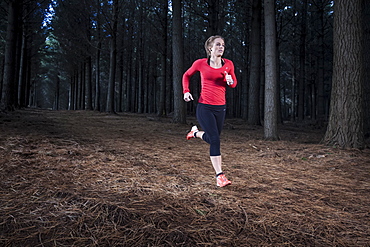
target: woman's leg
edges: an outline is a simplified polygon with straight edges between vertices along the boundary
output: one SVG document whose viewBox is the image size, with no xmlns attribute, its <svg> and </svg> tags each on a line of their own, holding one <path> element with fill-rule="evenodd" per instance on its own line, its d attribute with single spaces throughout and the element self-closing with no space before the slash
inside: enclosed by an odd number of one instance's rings
<svg viewBox="0 0 370 247">
<path fill-rule="evenodd" d="M 225 176 L 222 171 L 222 161 L 220 149 L 220 135 L 223 126 L 226 113 L 226 107 L 216 107 L 198 104 L 197 111 L 197 119 L 201 126 L 205 131 L 201 131 L 195 132 L 195 137 L 201 138 L 205 141 L 210 144 L 210 158 L 211 162 L 216 174 L 217 181 L 217 185 L 221 187 L 231 184 L 231 183 Z"/>
<path fill-rule="evenodd" d="M 197 109 L 197 113 L 196 111 L 198 121 L 201 127 L 204 131 L 204 133 L 196 133 L 196 137 L 200 137 L 210 145 L 210 156 L 217 156 L 221 155 L 220 148 L 220 138 L 219 119 L 218 112 L 220 107 L 216 107 L 202 104 L 198 104 Z"/>
<path fill-rule="evenodd" d="M 216 174 L 216 177 L 217 175 L 222 173 L 222 160 L 221 155 L 217 156 L 210 156 L 211 162 Z"/>
</svg>

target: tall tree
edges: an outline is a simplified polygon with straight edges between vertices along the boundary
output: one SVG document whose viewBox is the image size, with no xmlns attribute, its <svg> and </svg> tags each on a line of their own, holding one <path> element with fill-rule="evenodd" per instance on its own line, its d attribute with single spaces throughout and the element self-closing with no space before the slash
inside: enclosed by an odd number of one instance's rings
<svg viewBox="0 0 370 247">
<path fill-rule="evenodd" d="M 92 97 L 92 73 L 91 68 L 92 64 L 91 59 L 92 59 L 90 55 L 86 58 L 85 67 L 85 77 L 87 102 L 86 103 L 86 110 L 93 110 Z"/>
<path fill-rule="evenodd" d="M 317 84 L 316 82 L 317 90 L 317 119 L 320 123 L 325 120 L 325 99 L 324 76 L 324 60 L 325 56 L 324 37 L 325 33 L 324 18 L 324 13 L 325 15 L 324 8 L 324 1 L 320 0 L 322 1 L 319 1 L 318 5 L 320 5 L 318 9 L 319 14 L 318 37 L 318 49 L 319 47 L 318 56 L 318 67 Z"/>
<path fill-rule="evenodd" d="M 248 123 L 254 125 L 260 125 L 260 90 L 261 68 L 261 22 L 262 4 L 260 0 L 253 0 L 252 11 L 252 21 L 250 49 L 250 72 L 248 104 Z"/>
<path fill-rule="evenodd" d="M 364 59 L 363 63 L 365 67 L 364 68 L 364 75 L 363 79 L 364 87 L 364 95 L 370 95 L 370 51 L 369 47 L 370 41 L 370 5 L 364 1 L 363 2 L 363 9 L 362 7 L 363 13 L 363 33 L 364 37 L 363 38 L 363 53 Z M 365 134 L 369 139 L 370 135 L 370 97 L 364 97 L 364 124 Z"/>
<path fill-rule="evenodd" d="M 343 0 L 336 0 L 334 7 L 334 28 L 333 32 L 334 44 L 334 56 L 332 90 L 329 121 L 324 140 L 327 145 L 333 145 L 345 148 L 364 148 L 363 118 L 363 76 L 362 23 L 362 0 L 355 0 L 351 1 Z"/>
<path fill-rule="evenodd" d="M 185 106 L 183 98 L 182 90 L 182 86 L 181 82 L 183 73 L 183 40 L 182 29 L 181 6 L 181 0 L 175 0 L 172 2 L 173 14 L 173 33 L 172 37 L 173 41 L 173 82 L 174 104 L 174 111 L 173 122 L 178 123 L 186 123 L 186 117 Z"/>
<path fill-rule="evenodd" d="M 298 120 L 301 121 L 304 119 L 305 104 L 306 94 L 305 96 L 306 78 L 306 45 L 307 27 L 306 23 L 307 21 L 307 5 L 308 1 L 307 0 L 303 0 L 302 4 L 301 13 L 301 27 L 300 36 L 299 55 L 299 59 L 300 69 L 299 74 L 298 95 Z"/>
<path fill-rule="evenodd" d="M 277 91 L 278 90 L 277 83 L 278 82 L 277 75 L 277 55 L 276 30 L 275 7 L 275 1 L 271 0 L 264 0 L 264 8 L 265 30 L 265 91 L 264 124 L 264 135 L 265 139 L 270 140 L 279 140 L 278 133 L 277 124 L 278 120 L 277 111 L 278 102 Z"/>
<path fill-rule="evenodd" d="M 17 106 L 22 107 L 26 106 L 25 103 L 25 81 L 26 83 L 25 78 L 27 71 L 26 72 L 27 58 L 27 46 L 26 31 L 24 26 L 22 30 L 21 41 L 20 54 L 18 82 L 18 88 L 17 93 L 18 91 L 17 101 L 18 99 Z"/>
<path fill-rule="evenodd" d="M 16 93 L 15 89 L 16 85 L 15 83 L 16 79 L 15 75 L 16 71 L 16 66 L 15 62 L 16 56 L 16 50 L 17 26 L 18 15 L 17 11 L 19 7 L 16 0 L 11 0 L 8 4 L 8 19 L 6 39 L 5 50 L 5 57 L 3 77 L 3 85 L 1 98 L 0 105 L 0 111 L 7 111 L 15 109 L 15 103 L 16 98 L 15 93 Z"/>
<path fill-rule="evenodd" d="M 164 1 L 160 1 L 161 9 L 161 24 L 162 22 L 163 31 L 161 35 L 162 37 L 160 40 L 160 45 L 161 49 L 160 54 L 160 74 L 158 79 L 159 83 L 159 93 L 158 106 L 157 115 L 159 116 L 166 115 L 165 108 L 166 90 L 166 86 L 167 58 L 167 48 L 168 38 L 167 40 L 168 24 L 167 16 L 168 14 L 168 2 L 169 1 L 165 0 Z"/>
<path fill-rule="evenodd" d="M 107 97 L 106 112 L 110 112 L 111 113 L 115 112 L 114 104 L 115 86 L 116 66 L 117 60 L 116 62 L 117 54 L 117 36 L 118 16 L 119 0 L 114 0 L 112 4 L 112 20 L 110 28 L 110 33 L 111 37 L 110 44 L 110 58 L 109 73 L 108 92 Z"/>
<path fill-rule="evenodd" d="M 96 32 L 94 36 L 95 42 L 95 85 L 94 106 L 94 110 L 96 111 L 100 111 L 101 109 L 101 89 L 100 72 L 101 66 L 100 62 L 101 58 L 102 40 L 103 40 L 101 30 L 102 21 L 101 20 L 102 14 L 100 0 L 96 0 L 95 2 L 96 10 L 96 21 L 95 19 L 96 29 L 95 27 Z"/>
<path fill-rule="evenodd" d="M 214 35 L 216 34 L 220 34 L 223 28 L 221 25 L 223 22 L 223 13 L 221 13 L 221 5 L 220 0 L 210 0 L 206 1 L 208 8 L 208 15 L 206 15 L 206 19 L 208 20 L 207 35 L 208 36 Z"/>
</svg>

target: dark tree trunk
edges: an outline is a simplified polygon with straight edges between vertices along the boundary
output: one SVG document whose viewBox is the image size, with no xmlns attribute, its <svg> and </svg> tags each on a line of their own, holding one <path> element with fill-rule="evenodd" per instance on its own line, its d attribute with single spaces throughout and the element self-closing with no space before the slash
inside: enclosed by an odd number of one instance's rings
<svg viewBox="0 0 370 247">
<path fill-rule="evenodd" d="M 208 3 L 208 9 L 209 15 L 207 16 L 208 18 L 208 22 L 207 35 L 208 37 L 212 35 L 221 34 L 222 30 L 223 29 L 221 24 L 224 23 L 223 19 L 224 19 L 221 12 L 221 5 L 220 0 L 210 0 L 206 3 Z"/>
<path fill-rule="evenodd" d="M 174 107 L 174 111 L 173 122 L 178 123 L 186 123 L 186 117 L 185 106 L 183 98 L 182 89 L 182 85 L 181 80 L 182 82 L 183 66 L 183 44 L 182 29 L 181 6 L 181 0 L 175 0 L 172 2 L 173 6 L 173 77 Z"/>
<path fill-rule="evenodd" d="M 363 41 L 363 51 L 364 59 L 363 63 L 365 67 L 364 68 L 364 75 L 363 79 L 364 87 L 364 94 L 368 97 L 364 97 L 364 124 L 365 134 L 367 138 L 370 138 L 370 96 L 369 98 L 370 92 L 370 51 L 369 47 L 370 43 L 370 5 L 364 1 L 363 2 L 363 36 L 364 34 Z"/>
<path fill-rule="evenodd" d="M 55 87 L 55 91 L 54 104 L 53 109 L 55 110 L 59 110 L 60 106 L 60 76 L 59 74 L 57 75 L 56 76 L 55 83 L 56 81 Z"/>
<path fill-rule="evenodd" d="M 278 121 L 277 110 L 278 105 L 277 100 L 277 81 L 278 83 L 277 74 L 277 54 L 276 31 L 275 6 L 275 1 L 271 0 L 264 0 L 265 32 L 265 93 L 264 132 L 264 136 L 266 140 L 278 140 L 277 119 Z"/>
<path fill-rule="evenodd" d="M 307 20 L 307 0 L 302 1 L 301 18 L 301 23 L 300 44 L 299 48 L 300 50 L 299 54 L 300 66 L 299 78 L 298 91 L 298 120 L 303 122 L 305 110 L 305 101 L 306 97 L 305 93 L 306 81 L 306 68 L 305 64 L 306 58 L 306 44 L 307 28 L 306 24 Z"/>
<path fill-rule="evenodd" d="M 363 66 L 362 62 L 363 58 L 362 39 L 362 27 L 361 22 L 362 14 L 362 0 L 355 0 L 351 1 L 343 0 L 336 0 L 334 7 L 334 28 L 333 32 L 334 46 L 334 56 L 332 89 L 329 122 L 324 139 L 324 144 L 346 148 L 364 148 L 363 118 Z"/>
<path fill-rule="evenodd" d="M 108 90 L 107 99 L 106 112 L 113 113 L 115 112 L 114 104 L 115 102 L 115 82 L 116 68 L 117 46 L 117 42 L 118 10 L 118 0 L 114 0 L 113 6 L 111 34 L 110 47 L 110 56 L 109 75 Z"/>
<path fill-rule="evenodd" d="M 91 110 L 93 109 L 92 98 L 92 74 L 91 67 L 92 65 L 91 60 L 91 56 L 88 56 L 87 59 L 85 66 L 85 78 L 87 90 L 86 89 L 87 99 L 86 110 Z"/>
<path fill-rule="evenodd" d="M 321 123 L 327 119 L 326 110 L 324 84 L 324 67 L 325 63 L 324 61 L 325 57 L 324 40 L 325 31 L 324 22 L 324 13 L 325 15 L 323 1 L 321 1 L 321 8 L 319 9 L 320 13 L 319 20 L 319 28 L 318 45 L 319 50 L 318 57 L 318 67 L 317 84 L 316 82 L 317 88 L 317 121 L 318 121 L 321 126 L 323 124 Z"/>
<path fill-rule="evenodd" d="M 158 79 L 159 83 L 159 91 L 158 110 L 157 112 L 158 116 L 166 115 L 165 108 L 166 89 L 166 85 L 167 59 L 167 40 L 168 42 L 167 35 L 168 29 L 167 27 L 168 23 L 167 19 L 168 9 L 168 1 L 166 0 L 162 3 L 161 17 L 164 24 L 163 27 L 164 29 L 162 35 L 161 43 L 162 51 L 160 55 L 160 74 Z"/>
<path fill-rule="evenodd" d="M 27 43 L 26 36 L 24 28 L 21 37 L 21 41 L 20 60 L 18 78 L 18 91 L 17 89 L 18 96 L 17 98 L 19 107 L 24 107 L 26 106 L 25 99 L 26 81 L 27 67 Z"/>
<path fill-rule="evenodd" d="M 260 0 L 253 0 L 252 15 L 252 28 L 250 50 L 251 48 L 250 57 L 251 55 L 250 64 L 250 72 L 249 93 L 248 114 L 248 123 L 255 125 L 260 125 L 260 97 L 261 63 L 261 20 L 262 4 Z"/>
<path fill-rule="evenodd" d="M 16 97 L 15 93 L 15 83 L 16 75 L 15 77 L 16 70 L 15 66 L 16 54 L 16 47 L 17 41 L 16 43 L 17 34 L 16 36 L 17 30 L 16 32 L 17 24 L 17 15 L 18 17 L 17 10 L 16 1 L 9 1 L 7 32 L 6 36 L 5 51 L 4 73 L 3 80 L 3 85 L 1 98 L 0 105 L 0 111 L 11 111 L 15 109 L 15 101 Z"/>
<path fill-rule="evenodd" d="M 101 41 L 98 41 L 98 45 L 97 46 L 95 62 L 96 66 L 95 77 L 95 101 L 94 110 L 96 111 L 100 111 L 101 109 L 101 98 L 100 79 L 100 63 L 101 45 Z"/>
</svg>

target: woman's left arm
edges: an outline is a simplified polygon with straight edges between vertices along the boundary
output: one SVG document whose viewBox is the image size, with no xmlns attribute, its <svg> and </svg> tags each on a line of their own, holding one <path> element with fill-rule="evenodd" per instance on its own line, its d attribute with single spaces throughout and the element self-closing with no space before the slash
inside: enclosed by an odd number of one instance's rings
<svg viewBox="0 0 370 247">
<path fill-rule="evenodd" d="M 229 87 L 234 88 L 237 86 L 237 80 L 234 69 L 234 65 L 232 61 L 230 61 L 230 70 L 229 74 L 231 75 L 233 82 L 232 84 L 229 84 Z"/>
</svg>

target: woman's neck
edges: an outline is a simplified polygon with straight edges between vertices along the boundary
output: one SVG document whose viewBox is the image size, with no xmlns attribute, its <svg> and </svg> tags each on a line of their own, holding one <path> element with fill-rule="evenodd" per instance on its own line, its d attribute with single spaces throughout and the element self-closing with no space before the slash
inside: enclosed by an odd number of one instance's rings
<svg viewBox="0 0 370 247">
<path fill-rule="evenodd" d="M 222 61 L 221 57 L 211 56 L 209 60 L 209 65 L 214 68 L 220 68 L 224 65 L 222 65 Z"/>
</svg>

